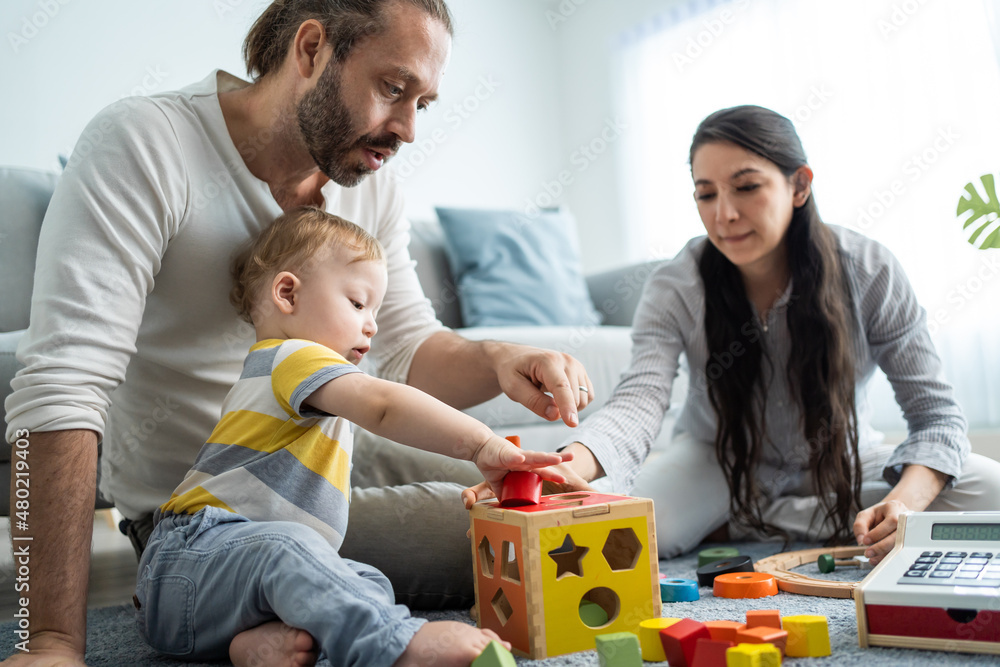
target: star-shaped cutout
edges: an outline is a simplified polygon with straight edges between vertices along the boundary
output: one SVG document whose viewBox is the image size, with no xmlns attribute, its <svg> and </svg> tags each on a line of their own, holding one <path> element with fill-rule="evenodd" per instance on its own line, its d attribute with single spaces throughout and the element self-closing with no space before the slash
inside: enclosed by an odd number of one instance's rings
<svg viewBox="0 0 1000 667">
<path fill-rule="evenodd" d="M 565 576 L 572 575 L 582 577 L 582 559 L 590 549 L 586 547 L 577 546 L 570 535 L 567 535 L 562 545 L 556 549 L 547 553 L 555 562 L 557 567 L 556 576 L 557 580 Z"/>
</svg>

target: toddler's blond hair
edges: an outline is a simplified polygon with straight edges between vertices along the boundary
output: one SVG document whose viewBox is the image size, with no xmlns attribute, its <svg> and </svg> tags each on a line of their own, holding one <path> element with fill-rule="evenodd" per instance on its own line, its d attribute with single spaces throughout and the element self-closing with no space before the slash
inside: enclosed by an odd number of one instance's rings
<svg viewBox="0 0 1000 667">
<path fill-rule="evenodd" d="M 253 324 L 252 314 L 260 296 L 273 277 L 282 271 L 290 271 L 302 277 L 309 272 L 309 263 L 324 251 L 334 247 L 346 248 L 354 253 L 351 263 L 358 261 L 385 261 L 384 249 L 377 239 L 356 224 L 315 207 L 300 207 L 288 211 L 277 218 L 256 237 L 240 248 L 231 265 L 231 273 L 234 283 L 229 299 L 244 320 Z"/>
</svg>

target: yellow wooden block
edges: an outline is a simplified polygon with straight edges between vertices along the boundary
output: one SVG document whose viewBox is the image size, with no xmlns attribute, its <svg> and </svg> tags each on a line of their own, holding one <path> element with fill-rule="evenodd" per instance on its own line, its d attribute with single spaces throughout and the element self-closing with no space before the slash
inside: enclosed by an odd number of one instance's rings
<svg viewBox="0 0 1000 667">
<path fill-rule="evenodd" d="M 726 667 L 781 667 L 781 652 L 772 644 L 767 643 L 761 644 L 752 644 L 743 643 L 728 649 L 726 653 Z"/>
<path fill-rule="evenodd" d="M 788 633 L 788 640 L 786 646 L 786 654 L 790 657 L 820 657 L 832 655 L 828 628 L 827 617 L 820 615 L 796 615 L 783 617 L 784 628 Z"/>
<path fill-rule="evenodd" d="M 661 630 L 678 622 L 680 618 L 652 618 L 641 622 L 639 628 L 639 637 L 642 657 L 643 661 L 658 662 L 666 661 L 666 657 L 659 634 Z"/>
</svg>

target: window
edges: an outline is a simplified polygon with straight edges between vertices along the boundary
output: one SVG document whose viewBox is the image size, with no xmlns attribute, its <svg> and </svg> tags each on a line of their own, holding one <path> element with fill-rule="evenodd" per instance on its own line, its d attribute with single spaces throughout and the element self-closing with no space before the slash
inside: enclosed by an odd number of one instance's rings
<svg viewBox="0 0 1000 667">
<path fill-rule="evenodd" d="M 716 109 L 742 104 L 760 104 L 793 119 L 816 175 L 814 193 L 825 221 L 856 229 L 882 242 L 899 257 L 925 310 L 945 369 L 972 426 L 1000 426 L 1000 250 L 980 250 L 969 243 L 955 210 L 970 181 L 985 195 L 981 176 L 992 173 L 1000 186 L 1000 74 L 996 0 L 840 0 L 833 2 L 778 0 L 694 1 L 667 5 L 668 11 L 622 36 L 618 48 L 622 115 L 629 119 L 628 160 L 622 167 L 632 260 L 673 256 L 691 237 L 705 233 L 694 206 L 687 152 L 697 123 Z M 873 389 L 873 398 L 879 427 L 896 429 L 903 425 L 885 383 Z M 990 231 L 1000 228 L 1000 220 L 992 221 Z"/>
</svg>

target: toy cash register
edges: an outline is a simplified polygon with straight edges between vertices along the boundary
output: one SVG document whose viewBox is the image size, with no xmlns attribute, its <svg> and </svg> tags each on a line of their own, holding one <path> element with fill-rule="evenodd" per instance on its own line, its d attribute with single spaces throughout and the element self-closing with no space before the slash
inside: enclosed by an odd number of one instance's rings
<svg viewBox="0 0 1000 667">
<path fill-rule="evenodd" d="M 900 515 L 895 547 L 853 592 L 856 603 L 860 647 L 875 645 L 966 652 L 1000 654 L 1000 512 L 925 512 Z"/>
</svg>

